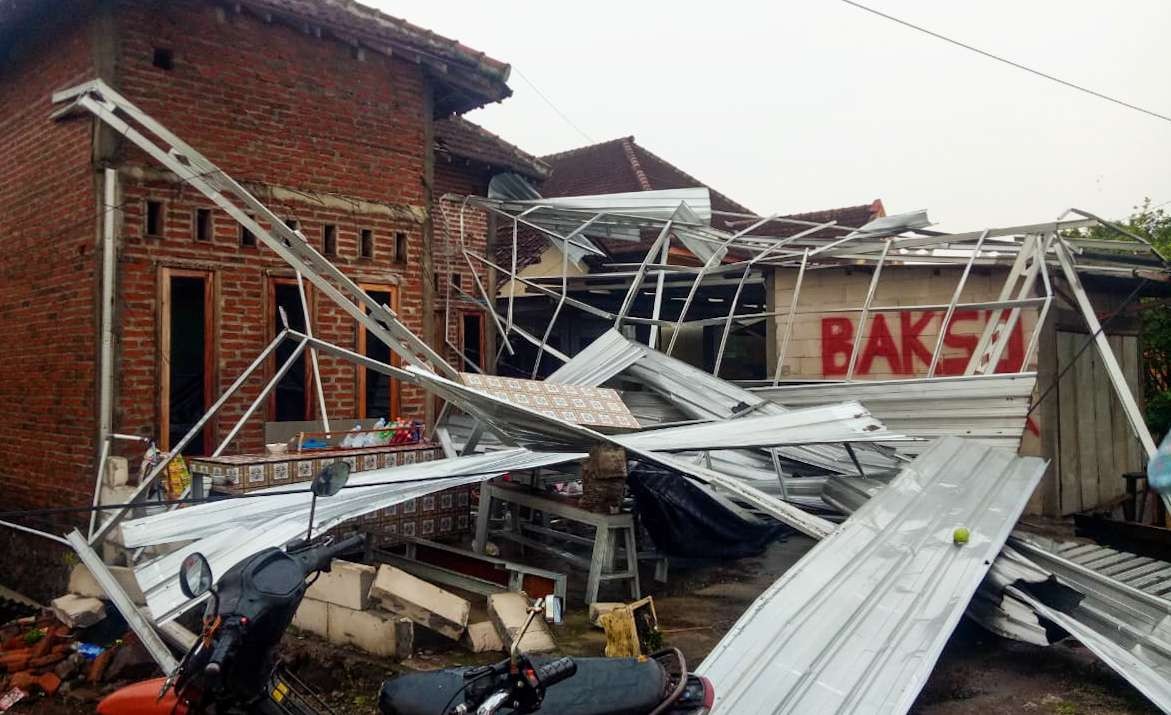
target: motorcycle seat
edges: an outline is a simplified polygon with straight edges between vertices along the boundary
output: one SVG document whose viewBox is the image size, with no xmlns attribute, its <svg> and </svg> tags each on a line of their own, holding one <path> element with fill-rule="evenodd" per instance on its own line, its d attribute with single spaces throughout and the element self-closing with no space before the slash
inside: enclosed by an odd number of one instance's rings
<svg viewBox="0 0 1171 715">
<path fill-rule="evenodd" d="M 653 660 L 629 658 L 575 658 L 578 667 L 575 675 L 548 688 L 540 711 L 558 715 L 645 715 L 661 703 L 667 688 L 667 675 L 661 666 Z M 380 691 L 379 708 L 382 715 L 438 715 L 440 709 L 465 682 L 463 675 L 469 668 L 454 668 L 441 671 L 407 674 L 384 682 Z M 534 664 L 541 665 L 553 659 L 533 657 Z"/>
</svg>

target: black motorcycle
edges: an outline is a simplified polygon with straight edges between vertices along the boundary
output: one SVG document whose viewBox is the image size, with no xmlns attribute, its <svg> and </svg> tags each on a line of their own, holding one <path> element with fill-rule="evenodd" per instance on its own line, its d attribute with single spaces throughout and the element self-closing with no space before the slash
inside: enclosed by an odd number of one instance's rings
<svg viewBox="0 0 1171 715">
<path fill-rule="evenodd" d="M 283 549 L 267 548 L 228 570 L 215 587 L 208 561 L 197 552 L 184 559 L 179 576 L 181 589 L 188 598 L 210 597 L 199 638 L 169 677 L 132 684 L 111 694 L 97 706 L 101 715 L 235 713 L 314 715 L 331 712 L 327 704 L 281 665 L 276 649 L 305 594 L 307 578 L 328 569 L 333 558 L 362 547 L 364 535 L 338 540 L 328 537 L 311 538 L 311 533 Z M 707 715 L 715 693 L 709 681 L 689 673 L 683 655 L 675 648 L 644 658 L 537 658 L 521 652 L 518 647 L 526 630 L 544 609 L 540 600 L 532 609 L 509 657 L 493 665 L 408 674 L 383 682 L 379 699 L 379 711 L 387 715 L 451 715 L 546 712 L 558 715 Z M 348 464 L 338 462 L 326 468 L 312 482 L 313 497 L 335 495 L 348 479 Z"/>
</svg>

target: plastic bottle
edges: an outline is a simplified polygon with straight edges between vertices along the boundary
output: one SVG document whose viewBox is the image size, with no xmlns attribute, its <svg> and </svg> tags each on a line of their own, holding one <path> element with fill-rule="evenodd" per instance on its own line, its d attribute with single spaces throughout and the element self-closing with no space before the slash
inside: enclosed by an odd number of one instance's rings
<svg viewBox="0 0 1171 715">
<path fill-rule="evenodd" d="M 361 439 L 361 435 L 353 433 L 361 430 L 361 424 L 355 424 L 350 433 L 343 438 L 340 446 L 344 448 L 353 448 L 361 445 L 357 442 Z"/>
</svg>

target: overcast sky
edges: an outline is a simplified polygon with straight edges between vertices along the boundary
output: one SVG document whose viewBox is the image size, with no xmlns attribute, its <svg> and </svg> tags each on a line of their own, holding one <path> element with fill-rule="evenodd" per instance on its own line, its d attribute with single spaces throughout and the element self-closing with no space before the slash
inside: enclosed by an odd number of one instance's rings
<svg viewBox="0 0 1171 715">
<path fill-rule="evenodd" d="M 456 39 L 512 65 L 513 97 L 467 117 L 538 156 L 625 135 L 758 213 L 801 212 L 883 200 L 889 214 L 926 207 L 932 220 L 946 228 L 962 229 L 1050 220 L 1071 205 L 1120 218 L 1145 196 L 1171 209 L 1171 124 L 1075 91 L 890 22 L 836 0 L 755 2 L 511 1 L 440 3 L 429 0 L 364 0 L 387 12 Z M 1166 0 L 980 0 L 862 0 L 870 6 L 1005 57 L 1162 114 L 1171 115 L 1171 3 Z M 581 134 L 543 101 L 522 73 L 581 130 Z"/>
</svg>

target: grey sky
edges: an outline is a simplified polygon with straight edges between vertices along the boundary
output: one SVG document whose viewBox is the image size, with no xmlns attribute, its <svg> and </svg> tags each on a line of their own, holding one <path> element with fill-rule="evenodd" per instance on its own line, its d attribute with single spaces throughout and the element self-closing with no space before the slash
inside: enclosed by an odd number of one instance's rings
<svg viewBox="0 0 1171 715">
<path fill-rule="evenodd" d="M 532 153 L 544 154 L 590 143 L 544 103 L 519 74 L 525 75 L 595 142 L 633 134 L 639 143 L 757 212 L 799 212 L 883 200 L 890 213 L 927 207 L 933 220 L 951 230 L 1047 220 L 1071 206 L 1122 217 L 1146 195 L 1156 203 L 1171 202 L 1171 123 L 1102 101 L 923 35 L 835 0 L 759 2 L 513 2 L 438 3 L 431 0 L 365 0 L 392 14 L 459 40 L 513 65 L 511 99 L 467 116 Z M 1171 29 L 1171 2 L 1164 0 L 1089 1 L 1085 0 L 862 0 L 867 5 L 1008 58 L 1161 113 L 1171 115 L 1171 83 L 1166 39 Z"/>
</svg>

